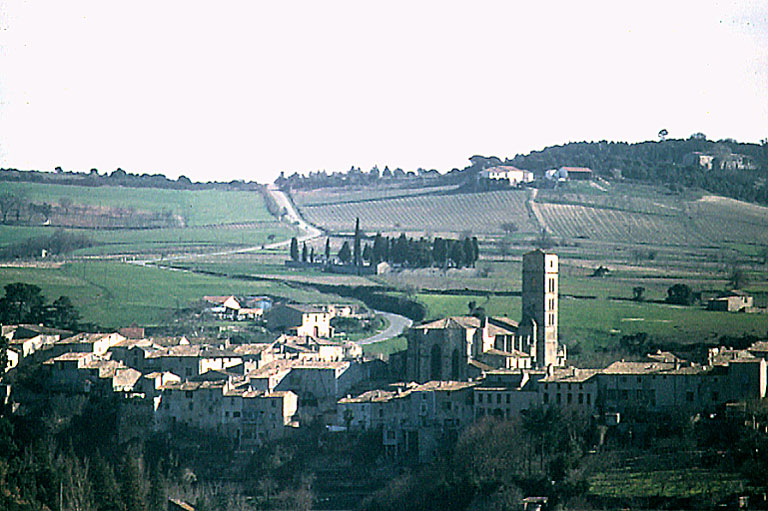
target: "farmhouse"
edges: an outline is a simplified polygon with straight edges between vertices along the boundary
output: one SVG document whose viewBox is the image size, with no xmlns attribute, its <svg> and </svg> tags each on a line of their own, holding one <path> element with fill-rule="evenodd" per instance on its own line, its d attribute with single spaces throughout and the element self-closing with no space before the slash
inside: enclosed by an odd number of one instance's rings
<svg viewBox="0 0 768 511">
<path fill-rule="evenodd" d="M 267 313 L 266 318 L 269 328 L 274 329 L 281 329 L 297 336 L 310 336 L 318 338 L 329 338 L 333 336 L 333 327 L 329 324 L 333 314 L 320 307 L 310 305 L 296 304 L 280 304 L 275 306 Z"/>
<path fill-rule="evenodd" d="M 478 179 L 482 180 L 499 181 L 504 181 L 512 186 L 518 186 L 523 183 L 528 183 L 534 181 L 534 177 L 533 173 L 527 170 L 520 169 L 513 166 L 497 166 L 483 170 L 478 173 Z"/>
<path fill-rule="evenodd" d="M 558 169 L 558 174 L 570 180 L 591 180 L 593 175 L 593 171 L 589 168 L 585 167 L 579 167 L 563 166 Z"/>
<path fill-rule="evenodd" d="M 735 312 L 748 311 L 754 307 L 754 301 L 752 296 L 739 291 L 733 291 L 725 295 L 710 300 L 707 305 L 707 310 L 718 311 Z"/>
</svg>

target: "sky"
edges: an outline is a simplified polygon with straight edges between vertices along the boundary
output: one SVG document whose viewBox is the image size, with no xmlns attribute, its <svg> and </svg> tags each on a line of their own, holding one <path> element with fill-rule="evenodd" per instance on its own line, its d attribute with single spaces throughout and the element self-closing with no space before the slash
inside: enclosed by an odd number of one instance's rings
<svg viewBox="0 0 768 511">
<path fill-rule="evenodd" d="M 764 1 L 521 2 L 503 1 L 211 1 L 0 1 L 0 167 L 52 171 L 57 165 L 66 170 L 111 172 L 118 167 L 133 173 L 162 173 L 172 178 L 184 175 L 197 181 L 242 179 L 270 183 L 280 172 L 345 171 L 351 166 L 449 170 L 466 166 L 471 155 L 508 157 L 571 141 L 622 140 L 632 142 L 655 139 L 663 127 L 675 139 L 703 131 L 709 138 L 757 142 L 768 137 L 768 3 Z"/>
</svg>

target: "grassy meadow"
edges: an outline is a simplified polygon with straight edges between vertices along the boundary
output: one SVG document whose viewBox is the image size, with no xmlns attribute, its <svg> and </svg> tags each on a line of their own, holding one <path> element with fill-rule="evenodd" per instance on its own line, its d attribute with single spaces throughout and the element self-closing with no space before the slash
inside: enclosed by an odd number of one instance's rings
<svg viewBox="0 0 768 511">
<path fill-rule="evenodd" d="M 96 323 L 105 328 L 117 328 L 135 323 L 145 326 L 156 326 L 171 321 L 179 309 L 186 308 L 206 295 L 240 294 L 245 295 L 266 295 L 289 298 L 302 302 L 327 302 L 335 298 L 308 288 L 293 286 L 278 282 L 244 280 L 195 274 L 187 272 L 113 262 L 92 261 L 69 263 L 56 268 L 16 268 L 4 267 L 0 273 L 0 287 L 13 282 L 24 282 L 34 284 L 42 288 L 44 295 L 51 301 L 62 295 L 69 296 L 80 311 L 84 321 Z"/>
<path fill-rule="evenodd" d="M 247 222 L 270 221 L 274 219 L 265 208 L 262 197 L 258 192 L 213 190 L 174 190 L 154 188 L 134 188 L 114 186 L 93 187 L 25 182 L 3 182 L 2 186 L 4 190 L 24 197 L 28 200 L 39 203 L 45 202 L 55 205 L 61 204 L 62 199 L 70 200 L 73 205 L 82 205 L 132 209 L 156 212 L 167 210 L 184 218 L 186 226 L 195 226 Z"/>
</svg>

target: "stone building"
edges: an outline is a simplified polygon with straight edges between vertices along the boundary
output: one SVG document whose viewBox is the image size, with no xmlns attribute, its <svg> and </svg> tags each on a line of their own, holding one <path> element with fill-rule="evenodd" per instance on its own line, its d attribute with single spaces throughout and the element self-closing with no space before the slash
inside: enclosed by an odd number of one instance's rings
<svg viewBox="0 0 768 511">
<path fill-rule="evenodd" d="M 463 381 L 480 376 L 481 372 L 496 369 L 526 369 L 565 365 L 566 349 L 558 343 L 558 259 L 556 255 L 536 250 L 524 255 L 523 260 L 522 303 L 522 320 L 520 324 L 506 317 L 464 316 L 449 317 L 411 328 L 408 334 L 408 346 L 405 356 L 405 377 L 413 381 L 448 380 Z"/>
<path fill-rule="evenodd" d="M 524 255 L 523 260 L 522 283 L 522 318 L 518 334 L 523 337 L 529 337 L 533 339 L 534 352 L 530 354 L 535 357 L 535 367 L 544 368 L 551 365 L 556 366 L 565 365 L 566 354 L 564 346 L 560 346 L 558 342 L 558 311 L 559 279 L 558 256 L 535 250 Z"/>
</svg>

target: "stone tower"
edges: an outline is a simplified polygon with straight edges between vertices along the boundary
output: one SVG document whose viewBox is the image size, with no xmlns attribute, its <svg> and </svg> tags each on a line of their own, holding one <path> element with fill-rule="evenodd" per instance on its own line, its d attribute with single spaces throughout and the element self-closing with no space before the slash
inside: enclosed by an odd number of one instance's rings
<svg viewBox="0 0 768 511">
<path fill-rule="evenodd" d="M 522 286 L 522 318 L 521 325 L 533 339 L 535 343 L 535 366 L 542 368 L 552 365 L 560 365 L 564 363 L 564 349 L 562 353 L 558 345 L 558 257 L 538 249 L 523 255 Z"/>
</svg>

